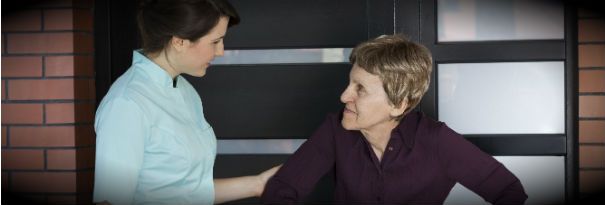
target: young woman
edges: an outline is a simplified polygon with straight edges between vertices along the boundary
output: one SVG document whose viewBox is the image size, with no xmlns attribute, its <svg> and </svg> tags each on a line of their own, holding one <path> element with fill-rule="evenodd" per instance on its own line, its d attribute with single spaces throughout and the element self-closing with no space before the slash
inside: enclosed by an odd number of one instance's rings
<svg viewBox="0 0 605 205">
<path fill-rule="evenodd" d="M 204 117 L 201 99 L 194 89 L 181 74 L 185 74 L 198 77 L 204 76 L 212 60 L 217 56 L 222 56 L 224 51 L 223 41 L 228 27 L 239 23 L 239 17 L 235 10 L 226 0 L 151 0 L 142 2 L 138 15 L 138 23 L 143 42 L 142 50 L 133 51 L 133 65 L 113 84 L 101 103 L 96 113 L 95 126 L 97 137 L 94 194 L 94 202 L 104 202 L 114 204 L 211 204 L 260 195 L 268 178 L 274 174 L 277 168 L 273 168 L 258 175 L 223 179 L 213 179 L 213 166 L 216 154 L 216 138 L 212 128 Z"/>
</svg>

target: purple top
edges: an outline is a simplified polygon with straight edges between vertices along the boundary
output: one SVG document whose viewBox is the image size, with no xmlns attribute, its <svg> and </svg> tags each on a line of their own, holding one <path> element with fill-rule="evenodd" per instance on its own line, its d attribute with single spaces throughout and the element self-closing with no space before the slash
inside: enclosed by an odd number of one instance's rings
<svg viewBox="0 0 605 205">
<path fill-rule="evenodd" d="M 346 131 L 341 124 L 341 115 L 330 114 L 325 121 L 315 132 L 287 161 L 276 174 L 267 183 L 261 201 L 266 204 L 291 204 L 300 203 L 314 189 L 315 183 L 331 169 L 335 170 L 335 181 L 334 204 L 442 204 L 457 181 L 493 204 L 523 204 L 527 196 L 519 180 L 499 162 L 473 145 L 441 122 L 437 122 L 418 112 L 411 112 L 401 120 L 400 124 L 393 130 L 381 161 L 377 157 L 360 131 Z"/>
</svg>

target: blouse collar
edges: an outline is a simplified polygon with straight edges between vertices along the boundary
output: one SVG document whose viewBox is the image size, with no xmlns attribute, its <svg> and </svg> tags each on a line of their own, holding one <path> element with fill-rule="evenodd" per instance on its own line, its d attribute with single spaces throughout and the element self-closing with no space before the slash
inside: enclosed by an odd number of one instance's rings
<svg viewBox="0 0 605 205">
<path fill-rule="evenodd" d="M 150 77 L 152 81 L 158 84 L 163 87 L 168 87 L 173 88 L 173 80 L 168 72 L 152 61 L 142 53 L 142 50 L 133 50 L 133 60 L 132 65 L 138 65 L 134 67 L 139 67 L 142 72 L 146 73 Z M 177 84 L 180 80 L 181 76 L 176 76 Z"/>
</svg>

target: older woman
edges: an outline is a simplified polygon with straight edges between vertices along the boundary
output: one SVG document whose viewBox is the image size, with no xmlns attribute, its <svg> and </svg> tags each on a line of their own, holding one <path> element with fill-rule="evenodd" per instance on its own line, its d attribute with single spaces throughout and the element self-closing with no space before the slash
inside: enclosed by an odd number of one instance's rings
<svg viewBox="0 0 605 205">
<path fill-rule="evenodd" d="M 473 145 L 443 123 L 431 119 L 421 113 L 412 111 L 419 102 L 428 88 L 432 64 L 431 55 L 427 49 L 400 36 L 394 35 L 380 37 L 360 44 L 353 51 L 349 59 L 353 65 L 348 86 L 341 96 L 341 101 L 346 105 L 342 113 L 330 115 L 314 134 L 292 155 L 274 177 L 269 180 L 262 196 L 263 202 L 269 204 L 290 204 L 300 202 L 313 189 L 316 182 L 328 171 L 334 169 L 335 173 L 335 183 L 334 204 L 442 204 L 457 181 L 493 204 L 523 204 L 527 197 L 519 180 L 499 162 Z"/>
</svg>

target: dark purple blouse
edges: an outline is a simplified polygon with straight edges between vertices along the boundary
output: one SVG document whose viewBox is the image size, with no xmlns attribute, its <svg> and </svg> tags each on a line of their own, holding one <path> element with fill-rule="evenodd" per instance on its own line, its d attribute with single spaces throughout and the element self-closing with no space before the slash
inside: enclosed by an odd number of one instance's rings
<svg viewBox="0 0 605 205">
<path fill-rule="evenodd" d="M 287 161 L 276 174 L 268 181 L 261 199 L 264 204 L 299 204 L 313 189 L 318 180 L 334 167 L 335 181 L 334 204 L 442 204 L 457 181 L 493 204 L 523 204 L 527 196 L 519 180 L 508 170 L 491 156 L 482 151 L 441 122 L 437 122 L 418 112 L 410 112 L 393 131 L 381 162 L 377 157 L 360 131 L 347 131 L 341 125 L 341 115 L 329 115 L 325 121 L 315 132 Z"/>
</svg>

